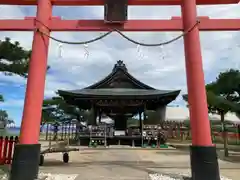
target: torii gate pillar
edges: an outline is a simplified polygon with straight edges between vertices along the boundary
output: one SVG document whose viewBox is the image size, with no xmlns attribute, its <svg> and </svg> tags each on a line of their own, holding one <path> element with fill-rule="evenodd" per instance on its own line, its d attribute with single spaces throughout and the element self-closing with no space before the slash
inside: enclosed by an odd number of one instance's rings
<svg viewBox="0 0 240 180">
<path fill-rule="evenodd" d="M 190 32 L 184 36 L 184 42 L 186 70 L 188 91 L 188 99 L 190 111 L 190 120 L 192 136 L 192 146 L 190 146 L 190 156 L 191 160 L 192 180 L 220 180 L 218 162 L 217 158 L 216 147 L 212 143 L 211 135 L 210 124 L 208 117 L 208 111 L 206 94 L 203 69 L 202 62 L 201 50 L 199 30 L 197 26 Z M 186 30 L 190 28 L 195 24 L 197 19 L 196 0 L 183 0 L 181 5 L 183 24 L 184 29 Z"/>
<path fill-rule="evenodd" d="M 40 130 L 41 116 L 42 105 L 44 96 L 45 79 L 47 68 L 47 62 L 49 41 L 49 37 L 43 36 L 40 32 L 36 31 L 34 34 L 32 48 L 31 58 L 29 68 L 27 83 L 26 95 L 25 99 L 23 116 L 22 121 L 20 135 L 20 143 L 17 145 L 15 147 L 12 166 L 10 180 L 30 180 L 37 179 L 38 172 L 39 168 L 40 146 L 38 142 Z M 48 0 L 38 0 L 37 12 L 37 16 L 36 27 L 45 33 L 49 34 L 49 29 L 44 26 L 44 25 L 48 26 L 50 20 L 52 15 L 52 3 Z"/>
</svg>

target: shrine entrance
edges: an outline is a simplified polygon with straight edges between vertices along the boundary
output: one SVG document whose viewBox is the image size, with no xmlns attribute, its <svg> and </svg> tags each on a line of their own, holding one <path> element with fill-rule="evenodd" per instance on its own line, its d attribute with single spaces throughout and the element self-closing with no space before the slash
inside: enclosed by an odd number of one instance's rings
<svg viewBox="0 0 240 180">
<path fill-rule="evenodd" d="M 121 32 L 124 31 L 183 31 L 186 68 L 191 128 L 192 134 L 191 159 L 191 167 L 193 180 L 220 180 L 216 149 L 212 143 L 208 115 L 201 51 L 199 36 L 199 31 L 240 31 L 240 19 L 210 19 L 207 17 L 197 17 L 196 5 L 225 4 L 237 4 L 240 0 L 139 0 L 43 0 L 0 0 L 0 4 L 9 5 L 37 5 L 37 13 L 36 17 L 27 17 L 23 20 L 0 20 L 0 31 L 34 31 L 34 35 L 31 58 L 29 69 L 23 116 L 21 125 L 20 144 L 16 146 L 14 154 L 11 172 L 11 180 L 32 180 L 37 178 L 40 147 L 38 143 L 41 116 L 41 112 L 44 95 L 45 78 L 47 67 L 47 62 L 49 39 L 57 40 L 50 35 L 50 31 L 106 31 L 110 32 L 115 31 L 124 36 Z M 177 5 L 181 6 L 182 17 L 173 17 L 169 20 L 127 20 L 127 6 L 129 5 Z M 105 9 L 105 20 L 62 20 L 58 17 L 52 17 L 52 10 L 53 6 L 95 6 L 98 5 L 104 5 Z M 179 36 L 175 39 L 165 43 L 157 44 L 163 45 L 179 39 Z M 127 39 L 133 42 L 131 39 Z"/>
</svg>

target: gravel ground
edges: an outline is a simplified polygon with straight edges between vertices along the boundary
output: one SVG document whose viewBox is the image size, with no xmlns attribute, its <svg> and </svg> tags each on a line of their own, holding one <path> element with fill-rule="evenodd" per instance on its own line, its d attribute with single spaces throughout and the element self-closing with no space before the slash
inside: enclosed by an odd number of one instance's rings
<svg viewBox="0 0 240 180">
<path fill-rule="evenodd" d="M 149 174 L 150 179 L 153 180 L 191 180 L 190 175 L 191 174 L 171 174 L 167 175 L 165 174 L 161 174 L 155 173 L 157 174 Z M 221 177 L 221 180 L 233 180 L 225 177 Z"/>
<path fill-rule="evenodd" d="M 53 174 L 47 173 L 49 174 L 41 173 L 39 175 L 39 180 L 75 180 L 78 175 L 79 174 Z"/>
<path fill-rule="evenodd" d="M 167 179 L 185 180 L 189 180 L 190 166 L 190 160 L 188 152 L 171 149 L 169 150 L 137 150 L 139 149 L 133 150 L 113 149 L 109 148 L 108 150 L 88 149 L 84 149 L 77 152 L 70 152 L 70 160 L 69 164 L 64 164 L 62 161 L 62 154 L 49 154 L 46 158 L 46 162 L 44 166 L 40 168 L 41 172 L 55 174 L 61 173 L 62 174 L 78 174 L 75 180 L 98 180 L 102 179 L 107 180 L 162 180 Z M 221 169 L 221 174 L 227 178 L 221 178 L 224 180 L 238 180 L 240 173 L 240 164 L 235 164 L 219 160 L 219 164 Z"/>
<path fill-rule="evenodd" d="M 153 180 L 192 180 L 190 179 L 188 174 L 160 174 L 157 173 L 153 174 L 149 174 L 149 178 L 146 179 Z M 75 180 L 78 176 L 78 174 L 58 174 L 44 173 L 40 173 L 39 176 L 38 180 Z M 8 180 L 8 177 L 9 176 L 5 175 L 0 179 L 3 180 Z M 232 180 L 230 179 L 225 177 L 221 177 L 221 180 Z"/>
<path fill-rule="evenodd" d="M 40 177 L 36 180 L 75 180 L 77 178 L 78 174 L 56 174 L 46 173 L 48 174 L 44 173 L 40 173 L 39 176 Z M 8 180 L 8 176 L 6 175 L 5 175 L 0 179 L 3 180 Z"/>
</svg>

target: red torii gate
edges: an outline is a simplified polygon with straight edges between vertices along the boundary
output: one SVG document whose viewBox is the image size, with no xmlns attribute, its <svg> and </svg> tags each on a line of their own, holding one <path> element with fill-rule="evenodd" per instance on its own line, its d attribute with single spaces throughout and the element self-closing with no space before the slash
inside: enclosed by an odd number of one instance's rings
<svg viewBox="0 0 240 180">
<path fill-rule="evenodd" d="M 210 19 L 207 17 L 197 17 L 196 9 L 196 5 L 225 4 L 237 4 L 240 0 L 128 0 L 128 5 L 144 5 L 148 6 L 155 5 L 181 5 L 182 17 L 174 17 L 169 20 L 127 20 L 124 24 L 114 26 L 105 24 L 103 20 L 62 20 L 57 17 L 52 17 L 52 6 L 89 6 L 104 5 L 104 0 L 0 0 L 0 4 L 13 5 L 37 5 L 37 17 L 28 17 L 23 20 L 0 20 L 0 31 L 35 31 L 34 34 L 28 80 L 21 128 L 20 143 L 15 149 L 11 173 L 11 180 L 32 180 L 37 177 L 40 146 L 38 143 L 40 124 L 42 104 L 44 96 L 45 74 L 46 75 L 49 38 L 50 31 L 108 31 L 112 28 L 122 31 L 185 31 L 191 28 L 199 20 L 200 24 L 184 36 L 184 43 L 187 81 L 190 110 L 190 116 L 192 136 L 191 157 L 191 163 L 193 180 L 220 180 L 216 151 L 215 147 L 212 143 L 209 124 L 204 79 L 204 75 L 202 65 L 201 49 L 199 35 L 199 31 L 240 31 L 240 19 Z"/>
</svg>

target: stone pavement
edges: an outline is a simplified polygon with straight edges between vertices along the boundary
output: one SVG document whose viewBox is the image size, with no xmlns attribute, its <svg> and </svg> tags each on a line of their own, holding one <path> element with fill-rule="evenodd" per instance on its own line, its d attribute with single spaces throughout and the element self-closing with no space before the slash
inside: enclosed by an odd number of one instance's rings
<svg viewBox="0 0 240 180">
<path fill-rule="evenodd" d="M 69 164 L 64 164 L 62 161 L 62 153 L 54 154 L 49 154 L 45 156 L 45 162 L 44 166 L 40 168 L 40 171 L 45 173 L 64 174 L 79 174 L 75 180 L 98 180 L 102 179 L 107 180 L 145 180 L 149 179 L 148 173 L 185 173 L 190 172 L 189 155 L 187 151 L 173 150 L 138 150 L 108 149 L 104 150 L 90 149 L 85 149 L 78 152 L 70 152 L 70 160 Z M 222 175 L 234 180 L 238 180 L 240 175 L 240 164 L 238 163 L 224 162 L 226 161 L 219 160 L 219 164 L 221 169 L 221 173 Z"/>
</svg>

